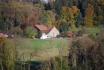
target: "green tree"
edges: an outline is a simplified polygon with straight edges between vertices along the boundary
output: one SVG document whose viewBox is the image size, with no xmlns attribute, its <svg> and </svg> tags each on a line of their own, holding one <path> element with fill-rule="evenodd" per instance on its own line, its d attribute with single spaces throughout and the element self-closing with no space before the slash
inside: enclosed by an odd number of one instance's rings
<svg viewBox="0 0 104 70">
<path fill-rule="evenodd" d="M 46 10 L 42 10 L 41 12 L 40 10 L 39 19 L 39 24 L 43 24 L 47 26 L 52 26 L 55 20 L 55 14 L 50 10 L 44 11 Z"/>
<path fill-rule="evenodd" d="M 8 31 L 9 35 L 18 35 L 22 37 L 23 35 L 23 30 L 18 26 L 13 28 L 12 28 L 9 30 Z"/>
<path fill-rule="evenodd" d="M 64 32 L 68 30 L 68 26 L 67 22 L 64 22 L 62 21 L 59 26 L 59 28 L 60 32 Z"/>
<path fill-rule="evenodd" d="M 79 10 L 78 12 L 78 16 L 75 17 L 75 22 L 76 20 L 75 25 L 77 28 L 81 26 L 83 26 L 83 21 L 84 23 L 83 19 L 82 14 Z"/>
<path fill-rule="evenodd" d="M 8 24 L 4 23 L 1 19 L 0 24 L 0 30 L 8 30 L 7 25 Z"/>
<path fill-rule="evenodd" d="M 34 38 L 35 37 L 37 33 L 34 27 L 30 26 L 28 26 L 24 31 L 24 36 L 28 37 L 29 38 Z"/>
<path fill-rule="evenodd" d="M 67 22 L 68 17 L 67 16 L 68 14 L 66 5 L 65 7 L 64 5 L 60 11 L 60 19 Z"/>
<path fill-rule="evenodd" d="M 103 11 L 101 7 L 99 6 L 97 6 L 94 14 L 95 15 L 94 20 L 94 26 L 98 26 L 102 24 L 103 16 Z"/>
</svg>

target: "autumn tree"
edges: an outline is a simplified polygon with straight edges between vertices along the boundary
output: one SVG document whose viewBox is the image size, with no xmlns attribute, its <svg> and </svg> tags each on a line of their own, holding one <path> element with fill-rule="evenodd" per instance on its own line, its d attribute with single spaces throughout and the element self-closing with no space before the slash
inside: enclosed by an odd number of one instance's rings
<svg viewBox="0 0 104 70">
<path fill-rule="evenodd" d="M 94 9 L 93 5 L 89 4 L 88 5 L 88 6 L 85 11 L 84 24 L 86 27 L 93 27 L 93 24 L 94 20 L 93 22 L 94 16 Z"/>
<path fill-rule="evenodd" d="M 67 22 L 68 16 L 67 18 L 68 13 L 67 9 L 69 8 L 65 6 L 64 5 L 60 11 L 60 19 L 66 22 Z"/>
<path fill-rule="evenodd" d="M 1 36 L 0 39 L 0 55 L 2 62 L 1 61 L 3 68 L 2 66 L 2 70 L 4 69 L 5 70 L 14 70 L 15 66 L 15 57 L 16 49 L 12 42 L 6 39 L 4 40 Z M 8 46 L 8 44 L 9 44 L 9 45 Z"/>
<path fill-rule="evenodd" d="M 94 41 L 87 37 L 82 38 L 76 39 L 73 41 L 72 42 L 69 52 L 70 50 L 69 55 L 69 63 L 71 63 L 72 67 L 73 68 L 77 68 L 75 69 L 81 70 L 85 69 L 86 70 L 90 69 L 90 60 L 91 62 L 89 55 L 90 57 L 89 52 L 90 52 L 92 47 L 95 43 Z"/>
<path fill-rule="evenodd" d="M 80 12 L 76 6 L 71 6 L 73 7 L 68 8 L 68 15 L 69 21 L 68 22 L 72 28 L 75 28 L 75 24 L 77 20 L 78 21 L 76 18 L 78 17 L 78 12 Z"/>
</svg>

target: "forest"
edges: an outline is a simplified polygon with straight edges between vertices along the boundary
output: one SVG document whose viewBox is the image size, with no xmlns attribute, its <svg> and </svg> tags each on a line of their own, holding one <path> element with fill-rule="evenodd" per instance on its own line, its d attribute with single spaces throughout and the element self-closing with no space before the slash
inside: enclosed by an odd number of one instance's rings
<svg viewBox="0 0 104 70">
<path fill-rule="evenodd" d="M 5 30 L 7 31 L 18 26 L 24 30 L 27 26 L 32 25 L 39 24 L 43 24 L 49 26 L 55 25 L 61 32 L 61 29 L 64 24 L 65 25 L 67 26 L 66 29 L 73 28 L 88 27 L 90 28 L 97 27 L 104 24 L 103 22 L 104 18 L 104 1 L 102 0 L 85 0 L 87 1 L 79 0 L 54 0 L 48 0 L 48 3 L 45 2 L 40 0 L 19 0 L 21 1 L 15 0 L 1 0 L 0 5 L 0 30 Z"/>
<path fill-rule="evenodd" d="M 19 40 L 17 39 L 14 44 L 14 40 L 5 38 L 6 37 L 0 37 L 0 70 L 103 70 L 104 68 L 104 27 L 103 29 L 104 21 L 104 0 L 49 0 L 46 2 L 43 0 L 0 0 L 0 31 L 7 31 L 9 35 L 16 35 L 17 37 L 18 38 L 20 37 L 21 39 L 20 40 L 23 38 L 33 38 L 33 35 L 36 35 L 36 30 L 34 29 L 34 25 L 38 24 L 42 24 L 48 26 L 55 26 L 60 32 L 62 34 L 66 35 L 65 33 L 71 29 L 81 29 L 79 28 L 83 29 L 79 31 L 79 36 L 82 36 L 82 33 L 85 34 L 87 33 L 85 28 L 100 28 L 100 31 L 94 35 L 91 34 L 86 37 L 78 38 L 76 37 L 71 40 L 70 45 L 68 42 L 68 55 L 66 56 L 62 56 L 61 51 L 63 49 L 59 50 L 59 56 L 53 57 L 51 59 L 39 62 L 37 61 L 34 63 L 37 65 L 33 65 L 31 61 L 31 58 L 34 56 L 31 52 L 29 55 L 29 60 L 27 61 L 23 60 L 25 59 L 24 53 L 20 55 L 22 56 L 20 57 L 18 56 L 17 45 L 19 45 L 20 44 L 16 41 Z M 24 40 L 20 43 L 25 43 L 25 40 Z"/>
</svg>

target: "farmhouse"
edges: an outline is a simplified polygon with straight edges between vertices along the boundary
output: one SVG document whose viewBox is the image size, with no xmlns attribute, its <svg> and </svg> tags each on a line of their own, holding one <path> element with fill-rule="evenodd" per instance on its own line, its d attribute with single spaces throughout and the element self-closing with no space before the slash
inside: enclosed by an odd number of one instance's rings
<svg viewBox="0 0 104 70">
<path fill-rule="evenodd" d="M 41 31 L 42 33 L 40 37 L 40 39 L 44 39 L 48 38 L 57 37 L 59 35 L 59 31 L 55 28 L 55 26 L 48 27 L 44 25 L 35 25 L 36 30 L 37 28 L 37 34 L 38 32 L 37 36 L 39 37 Z"/>
</svg>

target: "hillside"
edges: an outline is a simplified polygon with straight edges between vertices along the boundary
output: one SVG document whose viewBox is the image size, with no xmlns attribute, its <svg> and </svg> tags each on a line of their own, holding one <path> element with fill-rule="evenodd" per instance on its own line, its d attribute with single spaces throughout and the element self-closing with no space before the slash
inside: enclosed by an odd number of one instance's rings
<svg viewBox="0 0 104 70">
<path fill-rule="evenodd" d="M 104 0 L 0 0 L 0 70 L 103 70 L 104 68 Z M 42 36 L 46 38 L 41 38 Z"/>
</svg>

